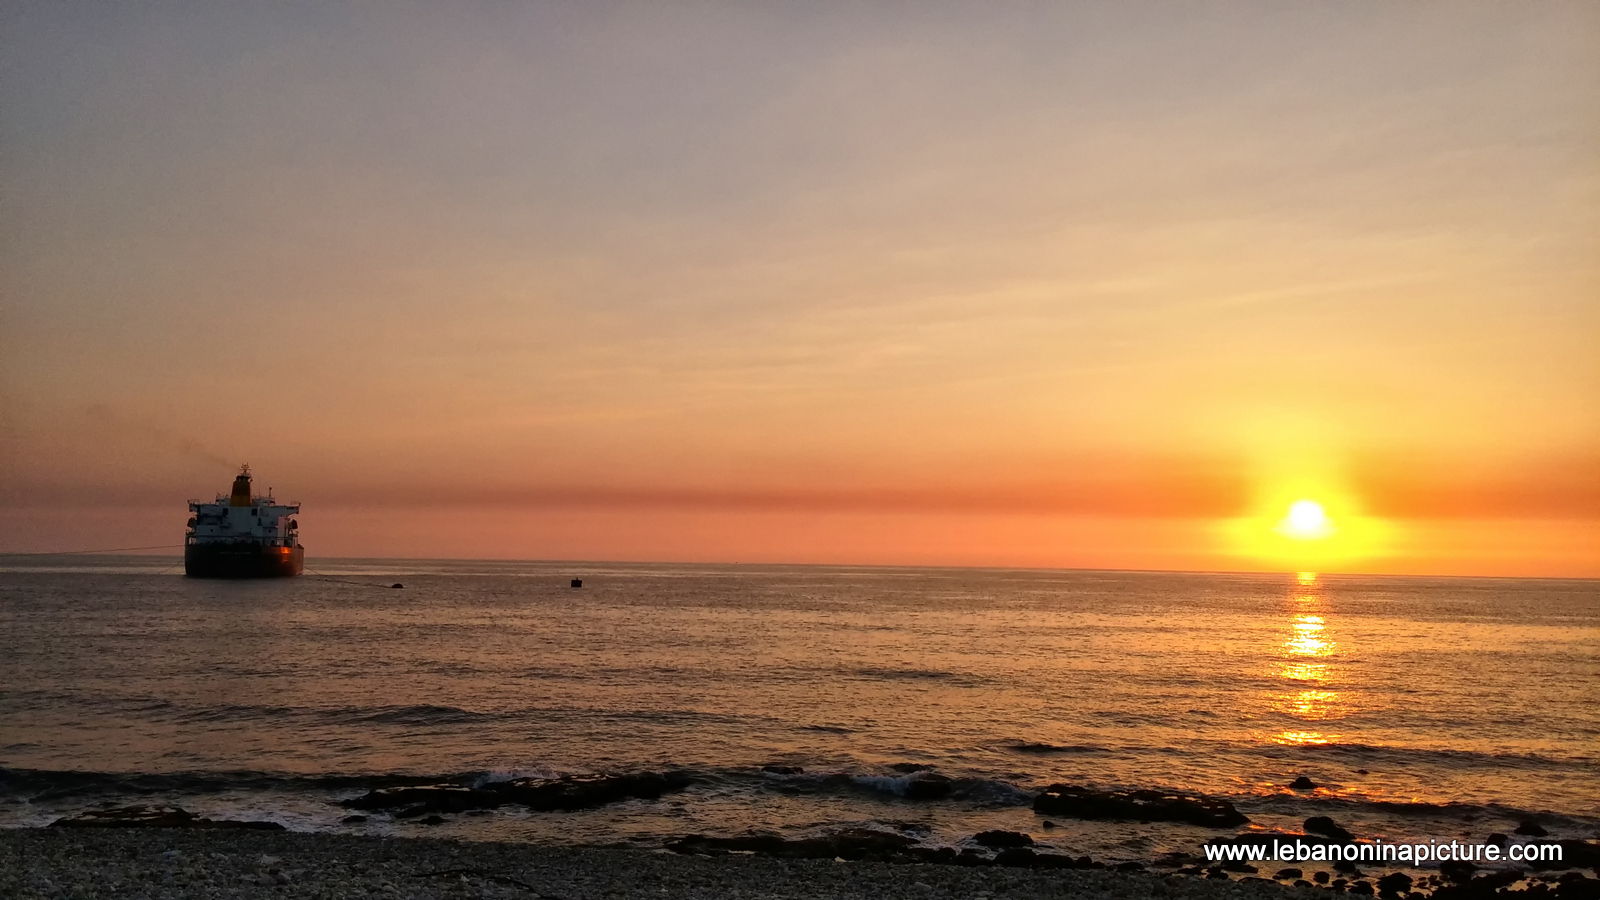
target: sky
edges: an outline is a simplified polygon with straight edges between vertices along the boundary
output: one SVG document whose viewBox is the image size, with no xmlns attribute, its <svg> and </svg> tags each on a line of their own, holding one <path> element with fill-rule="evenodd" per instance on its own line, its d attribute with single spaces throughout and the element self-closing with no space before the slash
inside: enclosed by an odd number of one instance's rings
<svg viewBox="0 0 1600 900">
<path fill-rule="evenodd" d="M 242 462 L 281 499 L 300 500 L 307 557 L 368 556 L 1600 576 L 1600 6 L 1592 3 L 863 3 L 1 4 L 0 21 L 0 553 L 181 544 L 186 501 L 223 491 Z M 1330 528 L 1312 537 L 1281 527 L 1296 500 L 1320 504 Z"/>
</svg>

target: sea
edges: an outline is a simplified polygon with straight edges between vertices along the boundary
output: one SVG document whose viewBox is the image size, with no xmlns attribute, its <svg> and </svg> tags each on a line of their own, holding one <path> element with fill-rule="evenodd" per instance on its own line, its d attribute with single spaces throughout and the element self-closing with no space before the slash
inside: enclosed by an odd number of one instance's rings
<svg viewBox="0 0 1600 900">
<path fill-rule="evenodd" d="M 251 581 L 188 580 L 177 559 L 147 556 L 0 557 L 0 827 L 41 826 L 94 808 L 174 804 L 204 817 L 276 821 L 292 830 L 657 848 L 685 835 L 808 837 L 844 828 L 892 829 L 930 846 L 969 847 L 975 833 L 996 828 L 1031 834 L 1039 848 L 1111 863 L 1198 852 L 1202 841 L 1238 830 L 1299 831 L 1308 816 L 1328 816 L 1363 839 L 1481 841 L 1533 819 L 1554 838 L 1600 838 L 1600 581 L 1287 574 L 456 561 L 315 560 L 301 578 Z M 356 823 L 340 802 L 387 785 L 667 771 L 688 773 L 687 790 L 580 811 L 539 813 L 512 805 L 429 824 L 377 812 Z M 1032 797 L 1052 784 L 1199 793 L 1232 801 L 1251 824 L 1223 831 L 1178 823 L 1077 821 L 1033 812 Z M 908 798 L 907 785 L 930 770 L 953 780 L 947 797 Z"/>
</svg>

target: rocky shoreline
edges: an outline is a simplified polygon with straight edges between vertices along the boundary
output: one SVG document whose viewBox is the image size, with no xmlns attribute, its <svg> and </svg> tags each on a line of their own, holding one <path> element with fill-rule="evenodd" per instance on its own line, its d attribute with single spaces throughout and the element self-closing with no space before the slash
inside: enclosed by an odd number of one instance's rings
<svg viewBox="0 0 1600 900">
<path fill-rule="evenodd" d="M 1228 884 L 1252 884 L 1262 889 L 1377 896 L 1380 900 L 1453 900 L 1506 895 L 1559 900 L 1600 900 L 1600 881 L 1583 872 L 1600 865 L 1600 843 L 1576 839 L 1552 840 L 1563 849 L 1562 863 L 1523 869 L 1481 867 L 1453 860 L 1421 871 L 1378 864 L 1366 872 L 1349 860 L 1299 866 L 1247 861 L 1246 849 L 1262 850 L 1278 842 L 1307 845 L 1319 850 L 1360 840 L 1328 816 L 1307 817 L 1302 831 L 1233 830 L 1251 821 L 1226 800 L 1197 794 L 1154 790 L 1105 791 L 1057 783 L 1033 797 L 1034 813 L 1086 821 L 1167 821 L 1233 832 L 1208 838 L 1204 852 L 1170 852 L 1142 861 L 1108 862 L 1069 854 L 1022 831 L 985 830 L 953 842 L 931 839 L 926 823 L 888 821 L 785 836 L 770 831 L 726 836 L 695 834 L 661 837 L 655 842 L 603 848 L 629 859 L 701 859 L 703 867 L 754 859 L 788 863 L 885 865 L 908 871 L 973 869 L 1031 873 L 1045 879 L 1081 872 L 1097 884 L 1137 884 L 1141 889 L 1205 882 L 1204 897 Z M 537 812 L 585 810 L 630 800 L 653 801 L 688 788 L 694 780 L 684 772 L 526 778 L 475 785 L 442 783 L 383 786 L 338 802 L 352 813 L 342 823 L 365 824 L 371 814 L 385 821 L 437 826 L 456 814 L 476 815 L 509 804 Z M 45 849 L 124 841 L 142 846 L 163 840 L 193 842 L 195 831 L 217 836 L 218 846 L 250 846 L 250 833 L 269 845 L 353 841 L 369 850 L 399 846 L 464 848 L 459 853 L 490 853 L 568 858 L 602 849 L 320 832 L 291 834 L 278 822 L 205 818 L 174 806 L 130 806 L 92 809 L 55 820 L 48 829 L 6 831 L 8 846 L 34 842 Z M 919 766 L 904 770 L 925 800 L 950 790 L 950 780 Z M 503 871 L 442 864 L 433 873 L 452 872 L 497 884 L 526 881 Z M 10 886 L 47 897 L 56 881 L 36 864 L 29 870 L 34 880 Z M 224 880 L 264 874 L 231 857 L 222 868 Z M 268 866 L 264 873 L 281 886 L 295 879 L 283 866 Z M 1518 836 L 1547 837 L 1539 823 L 1529 820 L 1515 829 Z M 71 835 L 155 834 L 169 837 L 59 837 Z M 1511 838 L 1496 832 L 1488 840 L 1503 848 Z M 1222 862 L 1211 851 L 1241 850 Z M 217 887 L 208 868 L 199 879 Z M 1046 818 L 1043 830 L 1058 827 Z"/>
</svg>

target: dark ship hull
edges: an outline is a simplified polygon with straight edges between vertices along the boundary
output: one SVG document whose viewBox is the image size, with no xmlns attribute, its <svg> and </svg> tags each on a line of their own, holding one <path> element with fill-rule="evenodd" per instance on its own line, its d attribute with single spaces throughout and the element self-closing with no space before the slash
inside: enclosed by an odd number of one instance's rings
<svg viewBox="0 0 1600 900">
<path fill-rule="evenodd" d="M 288 547 L 246 542 L 192 544 L 187 545 L 185 551 L 185 574 L 190 577 L 243 579 L 298 576 L 303 572 L 304 551 L 302 547 Z"/>
</svg>

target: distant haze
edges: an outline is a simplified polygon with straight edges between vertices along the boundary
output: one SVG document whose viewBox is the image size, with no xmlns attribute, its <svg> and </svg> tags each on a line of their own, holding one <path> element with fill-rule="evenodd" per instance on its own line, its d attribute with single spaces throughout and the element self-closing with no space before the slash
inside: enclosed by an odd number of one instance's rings
<svg viewBox="0 0 1600 900">
<path fill-rule="evenodd" d="M 1600 576 L 1600 5 L 1589 3 L 1089 4 L 23 4 L 0 7 L 0 553 L 178 544 L 187 500 L 223 491 L 241 462 L 281 498 L 301 500 L 308 559 L 339 555 L 1371 571 Z M 1341 531 L 1320 546 L 1272 542 L 1271 522 L 1298 497 L 1318 499 Z"/>
</svg>

